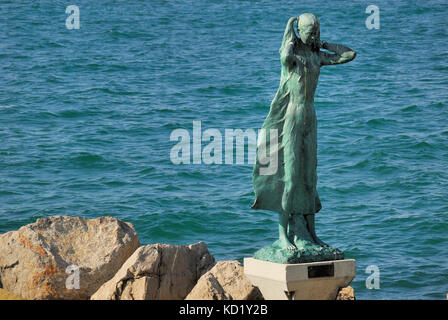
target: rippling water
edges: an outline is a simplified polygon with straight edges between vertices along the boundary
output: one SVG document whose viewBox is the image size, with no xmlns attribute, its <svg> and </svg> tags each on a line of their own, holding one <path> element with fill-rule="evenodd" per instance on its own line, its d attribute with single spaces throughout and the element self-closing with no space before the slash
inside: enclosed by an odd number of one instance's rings
<svg viewBox="0 0 448 320">
<path fill-rule="evenodd" d="M 266 116 L 280 79 L 279 49 L 284 28 L 289 17 L 305 12 L 314 12 L 321 19 L 321 38 L 326 41 L 346 44 L 358 52 L 357 58 L 349 64 L 322 68 L 315 100 L 318 119 L 318 189 L 324 209 L 316 216 L 318 233 L 323 240 L 345 251 L 346 257 L 357 259 L 357 276 L 352 284 L 358 299 L 443 299 L 448 291 L 448 172 L 448 71 L 447 26 L 448 4 L 444 1 L 375 1 L 380 10 L 380 30 L 368 30 L 365 25 L 367 1 L 309 1 L 283 2 L 255 1 L 79 1 L 81 28 L 69 31 L 65 26 L 67 1 L 2 1 L 0 8 L 0 232 L 9 231 L 47 215 L 69 215 L 91 217 L 109 215 L 134 223 L 143 244 L 159 242 L 181 244 L 204 240 L 217 259 L 242 259 L 277 238 L 276 213 L 250 210 L 253 199 L 250 165 L 174 165 L 170 160 L 170 133 L 178 127 L 192 131 L 193 120 L 201 120 L 203 129 L 258 129 Z M 365 283 L 369 264 L 380 268 L 380 290 L 367 290 Z"/>
</svg>

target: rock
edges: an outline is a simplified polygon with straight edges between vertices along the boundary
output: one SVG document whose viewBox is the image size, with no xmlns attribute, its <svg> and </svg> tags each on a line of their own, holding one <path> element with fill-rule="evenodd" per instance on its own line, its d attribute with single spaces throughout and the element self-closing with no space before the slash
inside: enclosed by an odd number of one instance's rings
<svg viewBox="0 0 448 320">
<path fill-rule="evenodd" d="M 204 242 L 200 242 L 187 246 L 178 246 L 163 244 L 156 244 L 143 246 L 136 250 L 132 256 L 127 260 L 114 277 L 103 285 L 90 299 L 94 300 L 180 300 L 184 299 L 194 286 L 200 277 L 216 264 L 214 258 L 209 252 Z"/>
<path fill-rule="evenodd" d="M 13 231 L 0 235 L 0 286 L 26 299 L 88 299 L 101 285 L 112 277 L 126 260 L 139 247 L 139 240 L 133 225 L 111 217 L 102 217 L 95 219 L 61 216 L 54 216 L 39 219 L 34 223 L 21 227 L 18 231 Z"/>
<path fill-rule="evenodd" d="M 16 295 L 15 294 L 8 291 L 0 288 L 0 300 L 23 300 L 22 298 Z"/>
<path fill-rule="evenodd" d="M 356 300 L 355 298 L 354 289 L 350 286 L 346 286 L 348 287 L 341 288 L 336 298 L 336 300 Z"/>
<path fill-rule="evenodd" d="M 186 300 L 261 300 L 264 298 L 258 288 L 254 287 L 248 278 L 244 274 L 244 270 L 241 264 L 237 261 L 220 261 L 209 271 L 201 277 L 196 285 L 186 298 Z"/>
</svg>

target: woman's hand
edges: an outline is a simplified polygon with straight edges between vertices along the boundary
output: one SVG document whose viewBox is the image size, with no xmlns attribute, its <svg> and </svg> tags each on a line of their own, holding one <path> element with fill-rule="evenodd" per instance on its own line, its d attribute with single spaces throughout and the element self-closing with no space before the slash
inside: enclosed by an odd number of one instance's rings
<svg viewBox="0 0 448 320">
<path fill-rule="evenodd" d="M 324 49 L 328 50 L 327 43 L 327 42 L 319 40 L 318 41 L 316 44 L 316 45 L 318 48 L 319 49 Z"/>
</svg>

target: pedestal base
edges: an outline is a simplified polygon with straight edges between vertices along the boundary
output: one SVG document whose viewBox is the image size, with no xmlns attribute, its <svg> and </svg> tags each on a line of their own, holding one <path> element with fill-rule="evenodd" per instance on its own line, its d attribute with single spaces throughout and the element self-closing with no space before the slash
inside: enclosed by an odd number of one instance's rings
<svg viewBox="0 0 448 320">
<path fill-rule="evenodd" d="M 348 286 L 354 278 L 356 274 L 355 263 L 355 259 L 337 260 L 307 263 L 291 264 L 282 264 L 259 260 L 252 258 L 244 258 L 244 272 L 254 286 L 258 287 L 266 300 L 335 300 L 340 288 Z"/>
</svg>

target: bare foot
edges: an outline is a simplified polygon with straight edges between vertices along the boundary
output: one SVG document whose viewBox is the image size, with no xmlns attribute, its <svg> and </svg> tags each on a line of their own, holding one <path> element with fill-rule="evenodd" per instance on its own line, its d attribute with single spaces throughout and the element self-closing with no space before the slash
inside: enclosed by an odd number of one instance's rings
<svg viewBox="0 0 448 320">
<path fill-rule="evenodd" d="M 314 233 L 312 236 L 314 242 L 319 245 L 323 247 L 328 247 L 328 245 L 318 238 L 316 234 Z"/>
<path fill-rule="evenodd" d="M 297 249 L 295 245 L 290 242 L 289 239 L 285 238 L 281 238 L 279 242 L 281 249 L 288 250 L 295 250 Z"/>
</svg>

